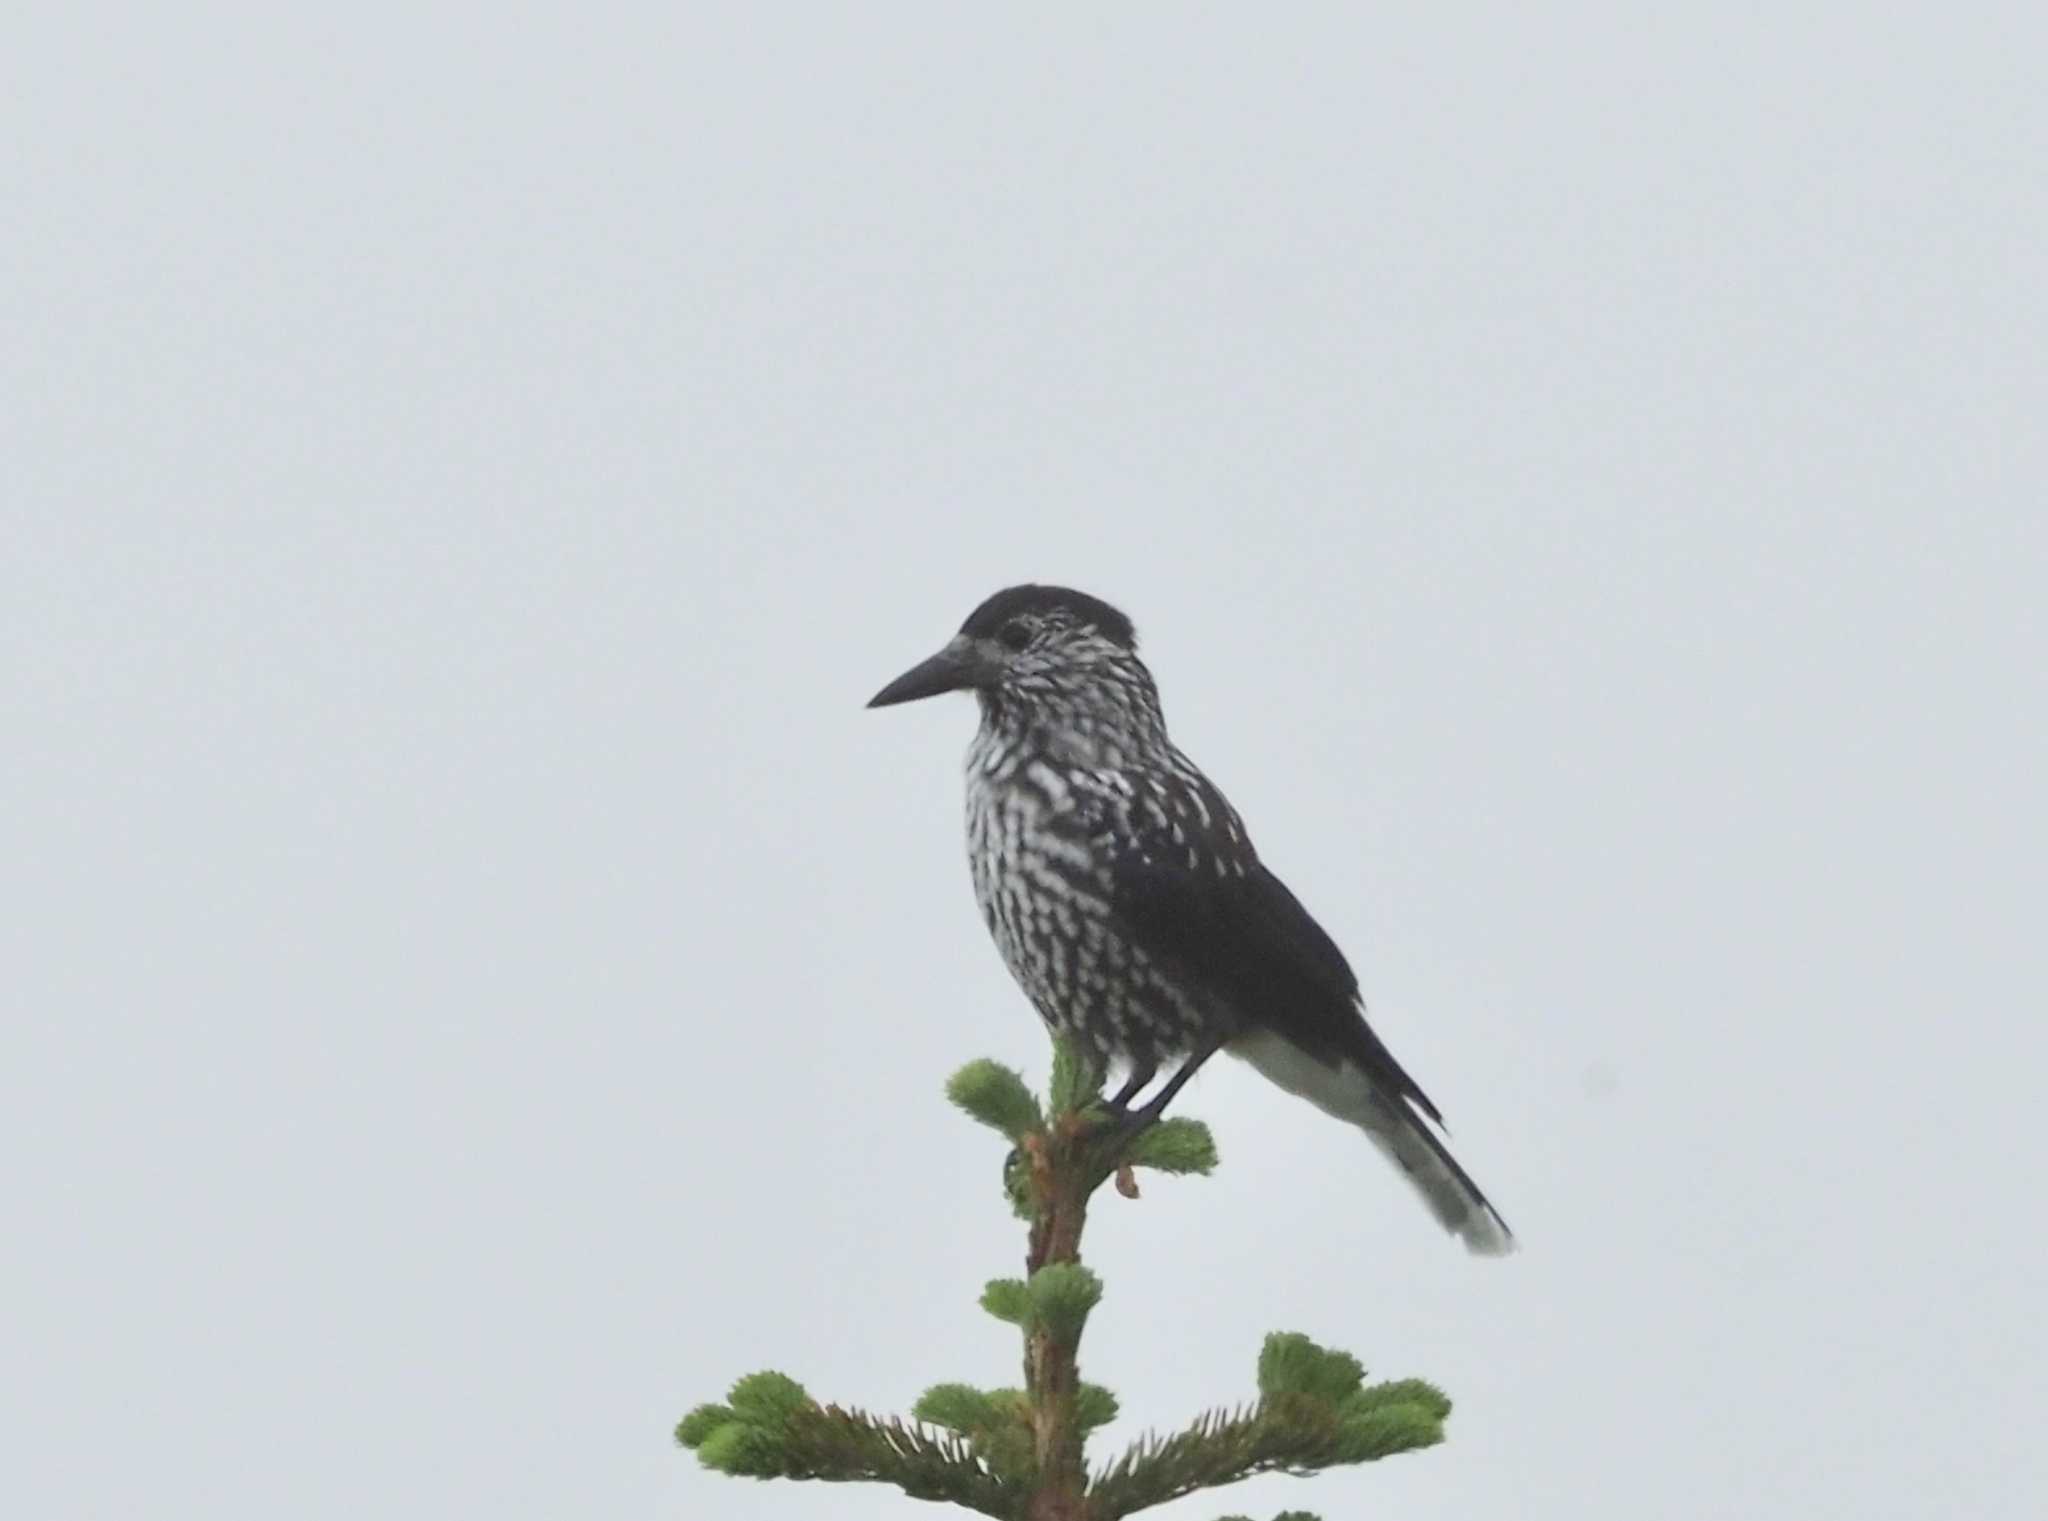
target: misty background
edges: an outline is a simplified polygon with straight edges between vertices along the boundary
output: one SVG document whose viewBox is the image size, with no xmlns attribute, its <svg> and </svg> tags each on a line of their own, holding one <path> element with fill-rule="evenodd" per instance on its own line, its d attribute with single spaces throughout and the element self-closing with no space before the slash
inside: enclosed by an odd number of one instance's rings
<svg viewBox="0 0 2048 1521">
<path fill-rule="evenodd" d="M 1210 1066 L 1180 1104 L 1216 1128 L 1222 1171 L 1100 1206 L 1089 1252 L 1109 1287 L 1083 1362 L 1125 1405 L 1096 1449 L 1247 1395 L 1262 1333 L 1295 1328 L 1455 1397 L 1448 1446 L 1306 1483 L 1271 1477 L 1162 1515 L 1851 1518 L 2043 1514 L 2042 967 L 2048 131 L 2036 6 L 991 6 L 456 8 L 370 4 L 340 9 L 22 7 L 0 64 L 0 651 L 4 1020 L 0 1020 L 0 1508 L 17 1517 L 901 1518 L 918 1508 L 893 1491 L 741 1483 L 700 1471 L 669 1428 L 744 1371 L 782 1367 L 824 1398 L 900 1410 L 933 1381 L 1014 1382 L 1016 1340 L 973 1302 L 1022 1252 L 996 1187 L 1001 1148 L 943 1104 L 943 1079 L 981 1054 L 1044 1075 L 1045 1040 L 974 915 L 960 832 L 965 699 L 876 714 L 860 705 L 1004 583 L 1063 580 L 1132 613 L 1178 740 L 1233 797 L 1266 856 L 1352 956 L 1380 1031 L 1448 1114 L 1457 1150 L 1523 1239 L 1507 1262 L 1469 1260 L 1363 1141 L 1230 1062 Z"/>
</svg>

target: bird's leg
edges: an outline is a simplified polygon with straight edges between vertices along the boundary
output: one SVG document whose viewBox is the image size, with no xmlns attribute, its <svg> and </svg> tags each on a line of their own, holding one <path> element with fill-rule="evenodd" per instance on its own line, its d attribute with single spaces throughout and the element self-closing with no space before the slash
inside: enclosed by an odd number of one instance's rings
<svg viewBox="0 0 2048 1521">
<path fill-rule="evenodd" d="M 1134 1066 L 1130 1076 L 1115 1094 L 1103 1101 L 1105 1107 L 1112 1117 L 1120 1119 L 1128 1114 L 1130 1101 L 1155 1077 L 1157 1069 L 1155 1064 L 1142 1064 Z"/>
<path fill-rule="evenodd" d="M 1195 1047 L 1187 1059 L 1153 1098 L 1139 1109 L 1124 1108 L 1117 1112 L 1127 1140 L 1158 1121 L 1167 1106 L 1181 1089 L 1223 1044 L 1222 1036 L 1207 1039 Z"/>
</svg>

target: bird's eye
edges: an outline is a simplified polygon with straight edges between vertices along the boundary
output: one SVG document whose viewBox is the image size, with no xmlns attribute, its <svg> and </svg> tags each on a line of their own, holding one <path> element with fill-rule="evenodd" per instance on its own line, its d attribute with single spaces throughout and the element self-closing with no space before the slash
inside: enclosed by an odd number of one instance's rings
<svg viewBox="0 0 2048 1521">
<path fill-rule="evenodd" d="M 1020 620 L 1012 620 L 1004 625 L 998 632 L 998 640 L 1007 648 L 1013 651 L 1022 651 L 1031 641 L 1031 630 L 1027 624 Z"/>
</svg>

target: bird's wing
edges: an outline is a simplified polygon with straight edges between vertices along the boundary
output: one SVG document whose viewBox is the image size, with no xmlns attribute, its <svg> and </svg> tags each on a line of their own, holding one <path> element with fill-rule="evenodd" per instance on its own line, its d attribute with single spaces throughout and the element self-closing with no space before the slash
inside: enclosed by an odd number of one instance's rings
<svg viewBox="0 0 2048 1521">
<path fill-rule="evenodd" d="M 1442 1115 L 1365 1022 L 1354 973 L 1341 951 L 1282 881 L 1260 862 L 1237 815 L 1215 786 L 1191 770 L 1129 775 L 1116 793 L 1095 793 L 1095 806 L 1083 806 L 1073 823 L 1086 829 L 1098 860 L 1103 859 L 1111 911 L 1150 958 L 1225 1000 L 1248 1028 L 1269 1030 L 1327 1066 L 1349 1061 L 1361 1067 L 1385 1093 L 1406 1100 L 1440 1124 Z"/>
</svg>

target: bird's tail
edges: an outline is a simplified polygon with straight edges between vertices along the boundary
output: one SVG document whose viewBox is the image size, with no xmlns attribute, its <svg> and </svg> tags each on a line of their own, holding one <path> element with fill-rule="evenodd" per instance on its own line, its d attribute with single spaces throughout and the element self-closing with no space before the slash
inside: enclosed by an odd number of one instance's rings
<svg viewBox="0 0 2048 1521">
<path fill-rule="evenodd" d="M 1332 1116 L 1357 1126 L 1398 1166 L 1442 1225 L 1477 1255 L 1503 1255 L 1514 1250 L 1515 1240 L 1502 1217 L 1454 1158 L 1436 1131 L 1400 1094 L 1387 1092 L 1364 1068 L 1350 1061 L 1325 1063 L 1275 1032 L 1260 1030 L 1238 1037 L 1227 1048 L 1277 1085 L 1308 1100 Z"/>
</svg>

